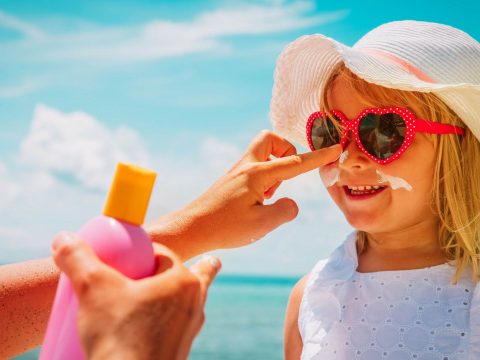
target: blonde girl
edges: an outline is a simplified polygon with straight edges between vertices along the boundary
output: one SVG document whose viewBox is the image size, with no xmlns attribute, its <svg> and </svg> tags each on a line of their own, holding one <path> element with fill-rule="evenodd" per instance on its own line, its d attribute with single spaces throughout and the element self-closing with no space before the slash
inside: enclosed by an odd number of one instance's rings
<svg viewBox="0 0 480 360">
<path fill-rule="evenodd" d="M 351 48 L 321 35 L 304 36 L 287 47 L 278 60 L 272 102 L 272 118 L 277 130 L 288 139 L 317 150 L 338 143 L 342 145 L 343 152 L 338 160 L 320 167 L 320 175 L 330 195 L 355 230 L 326 260 L 322 260 L 297 284 L 292 292 L 287 312 L 285 328 L 285 353 L 287 359 L 480 359 L 480 291 L 477 285 L 480 275 L 480 44 L 462 31 L 445 25 L 411 21 L 399 21 L 385 24 L 369 32 Z"/>
</svg>

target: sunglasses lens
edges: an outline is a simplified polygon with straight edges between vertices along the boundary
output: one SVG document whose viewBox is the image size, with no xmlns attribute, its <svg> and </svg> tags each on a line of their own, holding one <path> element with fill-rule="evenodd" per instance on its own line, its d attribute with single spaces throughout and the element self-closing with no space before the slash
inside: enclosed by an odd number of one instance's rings
<svg viewBox="0 0 480 360">
<path fill-rule="evenodd" d="M 311 132 L 311 138 L 314 149 L 316 150 L 334 145 L 340 143 L 340 139 L 339 128 L 341 121 L 334 116 L 333 120 L 326 116 L 316 118 L 313 122 Z"/>
<path fill-rule="evenodd" d="M 395 154 L 401 147 L 404 141 L 406 132 L 406 126 L 402 117 L 394 113 L 378 114 L 371 113 L 364 116 L 360 121 L 358 132 L 360 140 L 363 146 L 370 154 L 378 159 L 383 160 L 387 159 Z"/>
</svg>

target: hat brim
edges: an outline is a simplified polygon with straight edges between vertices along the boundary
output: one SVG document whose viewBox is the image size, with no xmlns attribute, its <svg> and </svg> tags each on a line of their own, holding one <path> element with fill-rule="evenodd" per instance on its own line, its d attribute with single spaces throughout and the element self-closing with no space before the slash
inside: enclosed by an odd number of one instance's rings
<svg viewBox="0 0 480 360">
<path fill-rule="evenodd" d="M 408 91 L 433 92 L 449 106 L 465 123 L 480 141 L 480 122 L 478 118 L 480 111 L 480 86 L 468 83 L 452 84 L 443 84 L 423 80 L 407 69 L 389 60 L 355 48 L 348 46 L 320 34 L 301 37 L 289 45 L 278 58 L 275 72 L 270 111 L 270 116 L 276 131 L 287 139 L 308 148 L 305 130 L 307 120 L 311 113 L 320 110 L 320 101 L 327 81 L 330 77 L 332 72 L 340 63 L 344 63 L 346 67 L 356 75 L 366 81 L 384 87 Z"/>
</svg>

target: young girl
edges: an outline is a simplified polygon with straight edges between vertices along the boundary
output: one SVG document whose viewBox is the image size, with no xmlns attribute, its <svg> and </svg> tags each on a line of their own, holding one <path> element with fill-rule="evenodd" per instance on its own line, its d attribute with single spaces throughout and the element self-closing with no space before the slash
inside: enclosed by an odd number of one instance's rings
<svg viewBox="0 0 480 360">
<path fill-rule="evenodd" d="M 287 47 L 278 60 L 272 102 L 272 119 L 280 134 L 315 150 L 341 142 L 343 152 L 338 160 L 320 168 L 320 175 L 333 200 L 356 230 L 325 260 L 320 261 L 293 289 L 287 312 L 285 330 L 285 354 L 288 359 L 480 359 L 480 289 L 477 285 L 480 275 L 480 44 L 462 31 L 445 25 L 410 21 L 402 21 L 385 24 L 369 32 L 352 48 L 320 35 L 302 37 Z"/>
</svg>

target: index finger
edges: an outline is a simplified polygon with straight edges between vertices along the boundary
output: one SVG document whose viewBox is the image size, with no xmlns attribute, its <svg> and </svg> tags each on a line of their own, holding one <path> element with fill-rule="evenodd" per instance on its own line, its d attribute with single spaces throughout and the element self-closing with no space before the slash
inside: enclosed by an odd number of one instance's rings
<svg viewBox="0 0 480 360">
<path fill-rule="evenodd" d="M 278 181 L 290 179 L 304 173 L 328 164 L 337 160 L 340 155 L 342 150 L 341 145 L 337 144 L 327 148 L 301 154 L 288 156 L 263 163 L 260 168 L 260 172 L 265 174 L 269 179 L 271 181 Z"/>
</svg>

